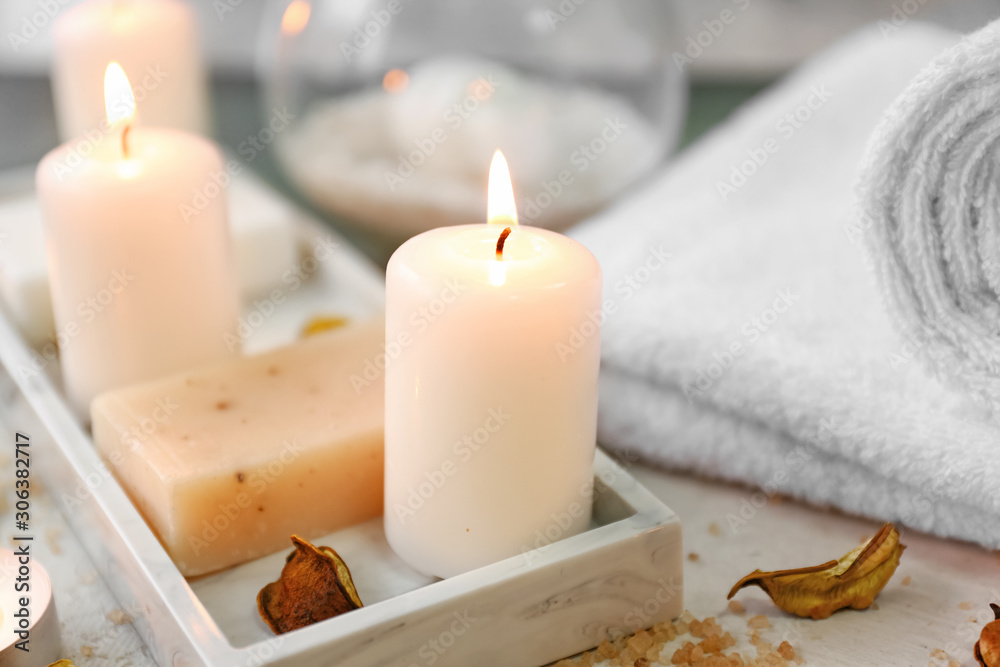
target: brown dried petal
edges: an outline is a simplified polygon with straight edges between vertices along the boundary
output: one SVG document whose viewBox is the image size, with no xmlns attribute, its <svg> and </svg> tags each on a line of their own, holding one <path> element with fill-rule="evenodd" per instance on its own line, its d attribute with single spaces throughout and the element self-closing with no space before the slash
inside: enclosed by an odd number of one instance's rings
<svg viewBox="0 0 1000 667">
<path fill-rule="evenodd" d="M 981 635 L 974 648 L 975 657 L 983 667 L 1000 667 L 1000 606 L 994 604 L 990 604 L 996 619 L 989 623 L 982 629 Z"/>
<path fill-rule="evenodd" d="M 728 595 L 730 599 L 742 588 L 752 585 L 761 587 L 783 611 L 820 620 L 829 617 L 833 612 L 846 607 L 865 609 L 869 607 L 895 571 L 905 546 L 899 543 L 899 530 L 892 524 L 887 522 L 873 538 L 838 560 L 807 568 L 769 572 L 755 571 L 737 582 Z"/>
<path fill-rule="evenodd" d="M 257 599 L 259 612 L 262 618 L 276 634 L 283 634 L 358 608 L 363 606 L 352 580 L 348 567 L 337 553 L 329 547 L 317 547 L 294 535 L 290 538 L 297 549 L 288 557 L 278 580 L 267 585 L 260 592 Z"/>
</svg>

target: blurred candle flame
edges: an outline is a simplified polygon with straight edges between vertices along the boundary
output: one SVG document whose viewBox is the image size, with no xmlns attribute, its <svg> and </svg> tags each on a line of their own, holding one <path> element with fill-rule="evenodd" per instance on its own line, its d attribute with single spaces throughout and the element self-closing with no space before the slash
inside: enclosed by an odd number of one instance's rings
<svg viewBox="0 0 1000 667">
<path fill-rule="evenodd" d="M 120 65 L 116 62 L 112 62 L 107 66 L 104 84 L 107 119 L 110 125 L 114 125 L 120 122 L 130 122 L 135 114 L 135 99 L 128 79 Z"/>
<path fill-rule="evenodd" d="M 285 11 L 282 18 L 281 27 L 282 34 L 288 36 L 295 36 L 302 32 L 308 24 L 311 13 L 311 4 L 306 0 L 293 0 L 288 6 Z"/>
<path fill-rule="evenodd" d="M 409 76 L 403 69 L 391 69 L 384 75 L 383 82 L 383 88 L 390 93 L 399 93 L 404 91 L 408 85 L 409 81 Z"/>
<path fill-rule="evenodd" d="M 508 165 L 502 153 L 498 149 L 494 154 L 490 169 L 489 176 L 487 210 L 487 222 L 505 227 L 518 225 L 517 211 L 511 178 Z"/>
</svg>

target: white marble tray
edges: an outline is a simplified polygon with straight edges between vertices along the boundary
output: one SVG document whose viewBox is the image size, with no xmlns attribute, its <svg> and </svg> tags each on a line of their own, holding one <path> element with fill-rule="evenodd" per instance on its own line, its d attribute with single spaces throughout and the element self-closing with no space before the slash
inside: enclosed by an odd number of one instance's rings
<svg viewBox="0 0 1000 667">
<path fill-rule="evenodd" d="M 63 511 L 161 665 L 224 667 L 351 665 L 540 665 L 592 647 L 610 634 L 629 632 L 678 615 L 683 606 L 681 530 L 677 516 L 627 474 L 626 467 L 599 451 L 595 464 L 595 521 L 590 531 L 449 580 L 432 580 L 413 571 L 392 554 L 379 519 L 331 534 L 316 543 L 334 546 L 350 565 L 365 608 L 276 638 L 257 617 L 255 598 L 260 587 L 277 577 L 287 552 L 279 553 L 215 574 L 189 581 L 183 578 L 97 454 L 86 427 L 78 422 L 63 399 L 53 363 L 42 374 L 30 373 L 32 352 L 5 315 L 0 314 L 0 394 L 4 420 L 32 436 L 35 471 L 62 502 Z M 380 272 L 331 230 L 303 216 L 299 226 L 303 241 L 330 234 L 339 244 L 334 258 L 248 341 L 251 353 L 292 340 L 304 320 L 315 313 L 342 313 L 359 320 L 382 310 L 383 286 Z M 5 195 L 22 194 L 30 187 L 30 171 L 0 175 L 0 217 Z"/>
</svg>

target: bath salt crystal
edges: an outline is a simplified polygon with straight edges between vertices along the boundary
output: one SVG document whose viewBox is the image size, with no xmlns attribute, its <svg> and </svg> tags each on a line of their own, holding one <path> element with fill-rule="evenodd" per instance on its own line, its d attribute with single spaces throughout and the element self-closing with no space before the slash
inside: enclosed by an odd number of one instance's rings
<svg viewBox="0 0 1000 667">
<path fill-rule="evenodd" d="M 320 101 L 304 112 L 300 123 L 279 137 L 279 150 L 293 180 L 317 203 L 340 215 L 362 222 L 391 236 L 407 236 L 444 224 L 467 224 L 484 222 L 487 171 L 494 150 L 503 150 L 511 169 L 522 222 L 561 229 L 607 204 L 658 163 L 668 147 L 666 134 L 637 112 L 626 99 L 596 88 L 549 83 L 493 61 L 452 55 L 428 60 L 411 67 L 405 85 L 365 90 L 339 98 Z"/>
</svg>

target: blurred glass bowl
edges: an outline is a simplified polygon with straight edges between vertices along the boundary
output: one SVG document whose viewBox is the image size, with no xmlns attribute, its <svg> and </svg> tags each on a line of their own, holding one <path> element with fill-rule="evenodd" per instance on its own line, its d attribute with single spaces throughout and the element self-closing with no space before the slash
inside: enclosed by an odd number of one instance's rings
<svg viewBox="0 0 1000 667">
<path fill-rule="evenodd" d="M 278 154 L 289 179 L 318 207 L 380 236 L 400 240 L 435 226 L 484 222 L 487 172 L 494 149 L 502 149 L 510 165 L 522 222 L 555 229 L 564 228 L 607 204 L 653 169 L 677 143 L 686 105 L 686 85 L 670 56 L 675 50 L 675 24 L 668 0 L 420 0 L 274 0 L 264 18 L 258 62 L 267 116 L 285 108 L 295 119 L 275 135 Z"/>
</svg>

